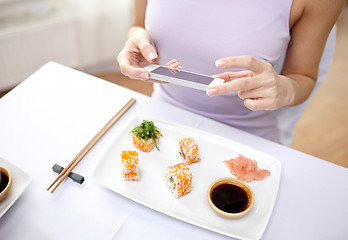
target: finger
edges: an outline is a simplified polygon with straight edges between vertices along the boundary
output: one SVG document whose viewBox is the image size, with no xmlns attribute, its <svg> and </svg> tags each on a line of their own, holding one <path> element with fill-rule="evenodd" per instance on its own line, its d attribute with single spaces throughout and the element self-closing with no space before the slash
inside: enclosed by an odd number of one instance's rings
<svg viewBox="0 0 348 240">
<path fill-rule="evenodd" d="M 273 99 L 269 98 L 260 98 L 256 99 L 245 99 L 244 101 L 244 105 L 248 108 L 254 111 L 259 110 L 276 110 L 278 107 L 276 103 Z"/>
<path fill-rule="evenodd" d="M 277 109 L 276 105 L 275 104 L 271 99 L 267 98 L 249 99 L 250 98 L 244 100 L 244 106 L 253 111 L 262 110 L 273 110 Z"/>
<path fill-rule="evenodd" d="M 251 56 L 238 56 L 234 57 L 230 57 L 218 59 L 216 62 L 216 66 L 223 69 L 226 68 L 245 68 L 250 70 L 256 73 L 260 73 L 271 67 L 273 68 L 271 64 L 261 61 Z"/>
<path fill-rule="evenodd" d="M 258 76 L 253 77 L 239 78 L 219 85 L 213 86 L 208 88 L 207 92 L 208 96 L 216 96 L 221 95 L 232 92 L 245 91 L 256 89 L 262 86 L 262 84 Z"/>
<path fill-rule="evenodd" d="M 182 69 L 182 65 L 180 64 L 178 60 L 174 59 L 170 61 L 163 66 L 165 66 L 170 69 L 174 69 L 172 70 L 177 71 L 181 69 Z"/>
<path fill-rule="evenodd" d="M 252 99 L 256 99 L 259 98 L 264 97 L 265 92 L 259 89 L 261 88 L 259 88 L 255 89 L 242 91 L 238 91 L 238 94 L 239 98 L 244 99 L 248 99 L 248 98 Z"/>
<path fill-rule="evenodd" d="M 166 67 L 168 67 L 179 62 L 178 61 L 177 59 L 173 59 L 171 60 L 164 65 Z"/>
<path fill-rule="evenodd" d="M 133 79 L 148 80 L 149 78 L 149 72 L 142 68 L 138 68 L 133 66 L 124 58 L 120 57 L 118 60 L 120 68 L 121 73 Z"/>
<path fill-rule="evenodd" d="M 245 99 L 244 102 L 244 106 L 249 109 L 253 111 L 260 110 L 261 110 L 260 107 L 261 104 L 259 103 L 263 100 L 259 99 Z"/>
<path fill-rule="evenodd" d="M 145 39 L 141 39 L 140 41 L 139 39 L 138 46 L 139 48 L 141 53 L 146 60 L 151 63 L 155 62 L 157 60 L 158 56 L 154 46 L 149 42 Z"/>
<path fill-rule="evenodd" d="M 173 68 L 168 68 L 169 71 L 174 74 L 179 72 L 181 70 Z"/>
<path fill-rule="evenodd" d="M 252 77 L 253 76 L 253 72 L 248 70 L 243 70 L 245 71 L 233 72 L 226 72 L 219 74 L 214 75 L 211 77 L 216 78 L 220 78 L 225 80 L 225 82 L 231 81 L 238 78 L 248 77 Z"/>
</svg>

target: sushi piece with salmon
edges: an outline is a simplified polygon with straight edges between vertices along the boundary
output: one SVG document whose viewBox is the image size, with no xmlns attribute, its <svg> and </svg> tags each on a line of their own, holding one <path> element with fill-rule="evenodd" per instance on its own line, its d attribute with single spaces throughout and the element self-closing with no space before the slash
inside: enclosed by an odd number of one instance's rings
<svg viewBox="0 0 348 240">
<path fill-rule="evenodd" d="M 152 121 L 143 120 L 143 121 L 140 125 L 135 127 L 130 133 L 132 134 L 133 143 L 134 147 L 144 152 L 149 152 L 155 147 L 156 147 L 158 151 L 159 149 L 157 145 L 159 142 L 160 137 L 162 136 L 160 132 L 157 127 L 156 127 Z"/>
<path fill-rule="evenodd" d="M 190 172 L 188 167 L 183 163 L 180 163 L 173 166 L 168 167 L 167 170 L 165 177 L 165 182 L 167 186 L 172 193 L 176 198 L 178 198 L 182 196 L 191 192 L 192 188 L 192 173 Z"/>
<path fill-rule="evenodd" d="M 179 152 L 182 159 L 186 165 L 189 165 L 193 163 L 200 162 L 201 159 L 199 157 L 199 150 L 198 146 L 193 138 L 189 137 L 188 138 L 184 138 L 179 141 L 179 146 L 180 150 Z"/>
<path fill-rule="evenodd" d="M 122 151 L 121 156 L 122 163 L 123 167 L 122 172 L 122 176 L 125 181 L 139 181 L 140 179 L 138 165 L 138 152 L 134 151 Z"/>
</svg>

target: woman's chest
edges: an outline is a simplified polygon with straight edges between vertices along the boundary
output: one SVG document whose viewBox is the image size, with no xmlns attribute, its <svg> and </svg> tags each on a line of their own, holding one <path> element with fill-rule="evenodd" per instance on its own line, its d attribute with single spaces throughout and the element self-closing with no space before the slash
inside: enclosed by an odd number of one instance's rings
<svg viewBox="0 0 348 240">
<path fill-rule="evenodd" d="M 228 0 L 204 1 L 193 0 L 189 1 L 181 0 L 172 1 L 154 0 L 148 0 L 146 19 L 146 27 L 153 39 L 160 56 L 166 60 L 177 58 L 182 61 L 198 59 L 209 61 L 214 61 L 219 58 L 228 56 L 249 55 L 271 63 L 275 62 L 286 47 L 290 39 L 289 30 L 289 17 L 291 5 L 291 1 L 279 1 L 267 0 L 260 4 L 260 1 L 234 1 Z"/>
</svg>

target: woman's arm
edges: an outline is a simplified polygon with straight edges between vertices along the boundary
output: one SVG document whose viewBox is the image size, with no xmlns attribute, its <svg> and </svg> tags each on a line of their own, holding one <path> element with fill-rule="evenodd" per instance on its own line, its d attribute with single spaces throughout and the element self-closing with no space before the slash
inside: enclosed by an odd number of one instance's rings
<svg viewBox="0 0 348 240">
<path fill-rule="evenodd" d="M 252 110 L 273 110 L 285 106 L 297 105 L 306 100 L 310 94 L 315 84 L 320 60 L 327 38 L 331 30 L 344 6 L 345 0 L 333 0 L 329 1 L 325 0 L 295 0 L 292 7 L 290 19 L 291 39 L 289 44 L 285 61 L 281 75 L 277 75 L 272 66 L 269 64 L 248 56 L 223 58 L 217 61 L 218 68 L 244 68 L 249 69 L 252 73 L 241 77 L 240 74 L 228 72 L 214 76 L 226 79 L 226 83 L 221 85 L 209 88 L 207 92 L 209 96 L 214 96 L 224 94 L 230 92 L 237 91 L 240 98 L 244 100 L 245 106 Z"/>
<path fill-rule="evenodd" d="M 290 105 L 296 105 L 305 101 L 309 96 L 314 87 L 317 78 L 319 65 L 326 42 L 332 28 L 336 22 L 345 4 L 345 0 L 335 0 L 297 1 L 295 0 L 291 12 L 291 17 L 290 22 L 291 26 L 291 37 L 281 75 L 285 76 L 293 80 L 291 86 L 293 90 L 293 95 L 289 104 Z M 299 15 L 300 12 L 301 14 L 295 23 L 293 15 Z M 301 7 L 302 11 L 298 10 L 298 4 L 305 4 Z"/>
<path fill-rule="evenodd" d="M 147 0 L 134 0 L 133 3 L 133 19 L 132 26 L 129 31 L 128 33 L 128 37 L 131 37 L 134 32 L 137 28 L 145 28 L 145 15 L 147 4 Z"/>
<path fill-rule="evenodd" d="M 120 69 L 123 74 L 132 78 L 145 80 L 149 79 L 149 73 L 142 68 L 154 62 L 157 60 L 157 53 L 152 40 L 148 32 L 144 28 L 145 15 L 147 3 L 147 0 L 134 0 L 134 10 L 133 23 L 131 28 L 128 34 L 128 39 L 124 47 L 118 55 L 117 57 L 120 67 Z"/>
<path fill-rule="evenodd" d="M 128 35 L 128 39 L 124 47 L 118 55 L 117 60 L 119 64 L 121 72 L 125 75 L 131 78 L 143 80 L 149 80 L 155 82 L 159 82 L 154 80 L 149 79 L 149 72 L 143 68 L 150 64 L 155 63 L 158 57 L 156 49 L 151 37 L 149 33 L 145 29 L 145 16 L 147 4 L 147 0 L 134 0 L 134 11 L 133 22 L 132 26 L 129 31 Z M 165 66 L 172 68 L 181 68 L 181 64 L 175 59 L 169 61 Z"/>
</svg>

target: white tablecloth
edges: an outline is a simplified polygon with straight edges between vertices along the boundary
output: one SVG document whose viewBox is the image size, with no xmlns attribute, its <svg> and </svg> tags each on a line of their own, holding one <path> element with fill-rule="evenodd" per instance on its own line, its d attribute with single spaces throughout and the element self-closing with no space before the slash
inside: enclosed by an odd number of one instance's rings
<svg viewBox="0 0 348 240">
<path fill-rule="evenodd" d="M 0 239 L 199 239 L 231 239 L 226 236 L 203 229 L 165 215 L 138 204 L 105 188 L 93 180 L 92 173 L 102 155 L 108 148 L 114 139 L 131 118 L 140 115 L 144 115 L 201 129 L 237 141 L 281 159 L 282 173 L 278 195 L 270 221 L 263 235 L 263 239 L 348 239 L 348 169 L 339 166 L 252 135 L 239 130 L 166 104 L 154 101 L 150 98 L 132 91 L 58 64 L 51 62 L 44 66 L 0 100 L 0 156 L 20 167 L 32 176 L 32 182 L 15 203 L 0 220 Z M 82 185 L 66 180 L 53 195 L 45 190 L 57 175 L 50 168 L 56 163 L 65 167 L 101 128 L 123 105 L 131 97 L 135 97 L 137 102 L 116 124 L 87 155 L 74 171 L 84 176 L 86 180 Z"/>
</svg>

